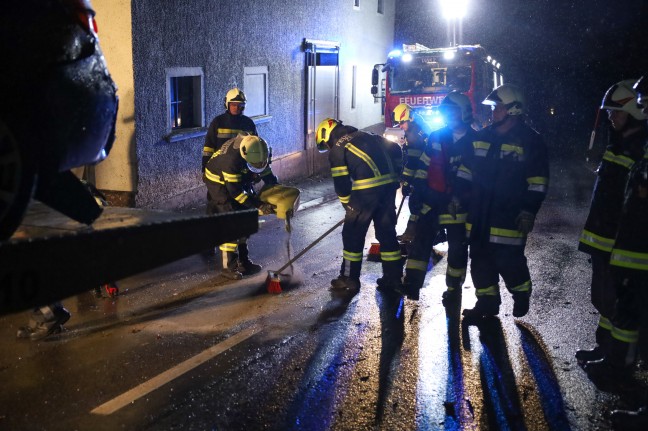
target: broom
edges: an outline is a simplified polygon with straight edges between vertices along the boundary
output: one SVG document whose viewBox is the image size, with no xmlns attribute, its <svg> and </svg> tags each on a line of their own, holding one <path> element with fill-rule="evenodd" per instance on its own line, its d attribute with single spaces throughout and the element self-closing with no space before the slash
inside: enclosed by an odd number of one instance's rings
<svg viewBox="0 0 648 431">
<path fill-rule="evenodd" d="M 275 271 L 269 270 L 266 283 L 268 293 L 281 293 L 282 289 L 280 283 L 280 273 L 291 265 L 314 246 L 331 233 L 338 227 L 343 224 L 344 220 L 342 219 L 301 251 L 294 257 L 284 264 L 282 267 Z"/>
<path fill-rule="evenodd" d="M 381 262 L 380 251 L 380 242 L 372 242 L 367 255 L 367 261 L 374 262 Z M 404 203 L 406 196 L 403 196 L 401 201 L 396 215 L 396 219 L 398 219 Z"/>
</svg>

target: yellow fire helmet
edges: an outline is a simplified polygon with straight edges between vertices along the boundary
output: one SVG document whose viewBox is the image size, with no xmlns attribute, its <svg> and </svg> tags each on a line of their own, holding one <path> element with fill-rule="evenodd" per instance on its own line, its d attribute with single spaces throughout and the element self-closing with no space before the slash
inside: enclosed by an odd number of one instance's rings
<svg viewBox="0 0 648 431">
<path fill-rule="evenodd" d="M 413 111 L 412 107 L 405 103 L 401 103 L 395 107 L 392 114 L 392 118 L 394 126 L 395 126 L 405 121 L 413 121 Z"/>
<path fill-rule="evenodd" d="M 244 92 L 237 88 L 232 88 L 226 93 L 225 100 L 225 108 L 229 110 L 229 103 L 232 102 L 242 103 L 246 103 L 246 97 L 244 93 Z"/>
<path fill-rule="evenodd" d="M 249 169 L 255 173 L 260 173 L 265 169 L 268 164 L 269 151 L 267 143 L 262 138 L 252 135 L 247 135 L 241 140 L 240 147 L 240 153 L 242 157 L 246 162 Z"/>
<path fill-rule="evenodd" d="M 329 147 L 328 145 L 331 133 L 336 126 L 342 122 L 331 118 L 327 118 L 318 125 L 316 133 L 316 141 L 317 147 L 320 152 L 324 152 L 328 151 Z"/>
</svg>

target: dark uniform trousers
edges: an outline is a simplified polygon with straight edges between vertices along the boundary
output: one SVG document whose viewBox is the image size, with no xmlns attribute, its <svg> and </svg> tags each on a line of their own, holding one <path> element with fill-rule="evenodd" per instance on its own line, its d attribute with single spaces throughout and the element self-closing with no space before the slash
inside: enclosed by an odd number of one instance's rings
<svg viewBox="0 0 648 431">
<path fill-rule="evenodd" d="M 466 277 L 467 264 L 468 260 L 468 242 L 465 224 L 467 214 L 457 214 L 455 219 L 448 214 L 442 214 L 440 217 L 441 228 L 445 228 L 448 246 L 447 258 L 446 281 L 446 285 L 449 291 L 461 289 Z"/>
<path fill-rule="evenodd" d="M 524 251 L 525 245 L 516 245 L 500 244 L 489 242 L 471 242 L 470 247 L 471 269 L 471 275 L 476 291 L 477 298 L 484 297 L 496 298 L 497 305 L 501 303 L 499 288 L 499 280 L 500 274 L 504 282 L 507 290 L 513 294 L 523 292 L 530 292 L 531 286 L 530 275 Z"/>
<path fill-rule="evenodd" d="M 249 258 L 249 252 L 247 243 L 248 237 L 242 237 L 234 242 L 220 244 L 219 249 L 222 254 L 222 262 L 223 268 L 236 269 L 238 261 L 247 261 Z M 234 201 L 216 202 L 211 199 L 208 203 L 207 211 L 209 215 L 230 212 L 240 211 L 250 209 Z M 223 191 L 226 188 L 218 184 L 210 184 L 209 187 L 213 188 L 222 187 Z M 218 196 L 217 192 L 213 193 Z"/>
<path fill-rule="evenodd" d="M 420 290 L 423 286 L 435 239 L 439 231 L 438 214 L 428 206 L 424 204 L 416 224 L 415 237 L 411 244 L 406 265 L 406 269 L 405 282 L 413 289 Z"/>
<path fill-rule="evenodd" d="M 396 218 L 395 206 L 396 190 L 394 183 L 366 190 L 355 190 L 351 192 L 349 203 L 346 207 L 346 214 L 342 232 L 343 246 L 343 259 L 340 275 L 356 279 L 360 277 L 365 239 L 369 226 L 373 221 L 376 237 L 380 246 L 383 275 L 388 278 L 400 279 L 402 272 L 402 266 L 400 248 L 395 232 Z"/>
</svg>

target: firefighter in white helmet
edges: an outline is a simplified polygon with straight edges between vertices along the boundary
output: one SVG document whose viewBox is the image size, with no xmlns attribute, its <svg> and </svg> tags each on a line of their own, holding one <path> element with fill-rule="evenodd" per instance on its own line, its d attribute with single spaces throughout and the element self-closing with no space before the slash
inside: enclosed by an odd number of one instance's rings
<svg viewBox="0 0 648 431">
<path fill-rule="evenodd" d="M 638 356 L 645 361 L 648 357 L 648 351 L 646 343 L 646 331 L 648 331 L 648 230 L 645 225 L 648 218 L 648 156 L 645 152 L 643 158 L 634 164 L 629 174 L 619 225 L 611 255 L 611 271 L 615 282 L 617 299 L 612 320 L 612 342 L 605 358 L 608 366 L 618 365 L 625 367 L 630 366 Z M 610 416 L 614 429 L 628 431 L 648 429 L 648 391 L 644 386 L 644 394 L 640 397 L 642 406 L 637 411 L 623 410 L 612 411 Z M 644 115 L 648 115 L 648 75 L 645 75 L 632 86 L 637 94 L 637 105 Z M 620 383 L 619 376 L 611 371 L 608 378 Z"/>
<path fill-rule="evenodd" d="M 225 142 L 221 147 L 208 161 L 204 174 L 204 180 L 211 198 L 209 202 L 209 212 L 214 214 L 254 208 L 258 209 L 260 215 L 272 214 L 274 210 L 273 205 L 261 201 L 257 196 L 253 187 L 254 183 L 263 180 L 265 185 L 278 184 L 277 178 L 273 173 L 269 165 L 269 149 L 267 143 L 257 136 L 242 133 Z M 222 277 L 235 280 L 241 279 L 243 275 L 249 275 L 259 272 L 261 267 L 250 260 L 247 244 L 247 238 L 241 238 L 237 242 L 221 244 L 220 248 L 222 255 Z"/>
<path fill-rule="evenodd" d="M 533 228 L 535 219 L 548 190 L 549 176 L 548 152 L 541 136 L 525 123 L 524 115 L 527 110 L 526 97 L 516 85 L 504 84 L 492 91 L 482 103 L 492 107 L 492 124 L 485 129 L 478 131 L 473 140 L 473 149 L 462 162 L 457 174 L 455 192 L 460 199 L 467 196 L 467 229 L 469 237 L 471 265 L 471 274 L 477 297 L 476 307 L 462 311 L 466 318 L 473 319 L 497 315 L 501 303 L 499 281 L 501 276 L 514 301 L 513 315 L 518 318 L 528 313 L 532 285 L 526 258 L 524 253 L 527 236 Z M 467 194 L 462 189 L 470 189 Z"/>
<path fill-rule="evenodd" d="M 207 163 L 213 154 L 228 140 L 234 137 L 239 133 L 244 132 L 254 135 L 258 135 L 256 127 L 253 121 L 248 117 L 243 114 L 247 100 L 244 92 L 237 88 L 232 88 L 227 93 L 224 100 L 225 112 L 215 117 L 209 126 L 207 133 L 203 150 L 202 169 L 204 170 Z"/>
<path fill-rule="evenodd" d="M 600 108 L 607 110 L 611 129 L 609 142 L 598 169 L 588 216 L 579 241 L 579 250 L 591 255 L 592 269 L 591 294 L 592 303 L 599 313 L 599 322 L 595 333 L 597 345 L 591 350 L 580 350 L 576 352 L 576 357 L 593 380 L 599 379 L 601 373 L 607 373 L 610 377 L 621 380 L 623 374 L 629 375 L 634 357 L 628 352 L 636 350 L 636 343 L 626 343 L 629 339 L 630 328 L 616 331 L 612 319 L 615 315 L 615 303 L 618 299 L 619 290 L 624 288 L 616 281 L 610 263 L 623 216 L 624 195 L 629 173 L 635 164 L 643 158 L 645 141 L 648 134 L 645 121 L 646 116 L 637 105 L 636 91 L 632 88 L 635 80 L 623 80 L 609 88 L 604 97 Z M 625 354 L 621 353 L 620 345 L 627 348 Z M 632 223 L 626 217 L 625 223 Z M 624 340 L 619 342 L 619 337 Z M 630 245 L 626 243 L 622 247 Z"/>
<path fill-rule="evenodd" d="M 607 347 L 612 341 L 610 321 L 614 309 L 615 289 L 611 278 L 609 261 L 621 211 L 625 186 L 630 169 L 634 163 L 642 157 L 646 135 L 645 116 L 637 106 L 636 94 L 632 87 L 634 80 L 624 80 L 613 85 L 605 93 L 600 108 L 607 111 L 610 124 L 609 142 L 597 171 L 597 176 L 593 191 L 589 213 L 579 240 L 578 249 L 590 255 L 592 264 L 591 297 L 592 303 L 599 313 L 599 321 L 596 331 L 596 346 L 591 350 L 584 349 L 576 351 L 576 357 L 580 364 L 603 359 Z"/>
<path fill-rule="evenodd" d="M 416 196 L 412 194 L 415 174 L 418 168 L 419 160 L 427 143 L 427 139 L 430 129 L 420 116 L 415 114 L 414 110 L 409 104 L 401 103 L 394 108 L 393 113 L 392 123 L 404 131 L 405 137 L 405 143 L 403 150 L 405 157 L 401 188 L 403 196 L 409 196 L 408 207 L 410 211 L 410 215 L 405 232 L 399 236 L 399 240 L 409 242 L 413 240 L 417 221 L 421 207 L 420 202 L 417 201 Z"/>
<path fill-rule="evenodd" d="M 386 140 L 380 136 L 367 133 L 350 126 L 343 125 L 341 121 L 328 118 L 320 123 L 316 131 L 316 141 L 319 151 L 329 153 L 329 162 L 336 192 L 346 212 L 342 233 L 343 247 L 343 258 L 339 277 L 331 281 L 331 290 L 336 291 L 349 291 L 356 292 L 360 287 L 360 277 L 365 239 L 369 226 L 373 221 L 376 237 L 380 243 L 380 251 L 383 273 L 383 277 L 377 280 L 380 289 L 397 291 L 401 286 L 402 268 L 401 254 L 395 231 L 396 222 L 395 199 L 402 167 L 402 152 L 399 145 Z"/>
<path fill-rule="evenodd" d="M 456 200 L 452 200 L 456 174 L 463 156 L 472 149 L 472 142 L 476 132 L 471 126 L 473 119 L 471 101 L 466 95 L 453 91 L 444 98 L 439 107 L 440 112 L 445 121 L 446 126 L 431 133 L 427 139 L 427 143 L 414 176 L 414 197 L 416 201 L 421 202 L 419 218 L 407 260 L 404 290 L 414 299 L 418 298 L 418 292 L 423 286 L 434 242 L 440 230 L 444 230 L 448 245 L 446 280 L 447 291 L 443 294 L 443 305 L 458 303 L 461 297 L 461 289 L 466 276 L 466 269 L 468 258 L 468 247 L 465 226 L 467 213 Z"/>
</svg>

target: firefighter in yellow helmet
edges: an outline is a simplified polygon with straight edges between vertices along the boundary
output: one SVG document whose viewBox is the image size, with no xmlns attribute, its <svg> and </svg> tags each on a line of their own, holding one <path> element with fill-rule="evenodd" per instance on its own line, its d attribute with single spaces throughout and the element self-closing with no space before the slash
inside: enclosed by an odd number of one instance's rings
<svg viewBox="0 0 648 431">
<path fill-rule="evenodd" d="M 206 166 L 203 179 L 206 184 L 210 197 L 208 212 L 212 214 L 257 208 L 261 215 L 271 214 L 275 211 L 272 205 L 261 201 L 257 196 L 253 187 L 254 183 L 263 180 L 266 186 L 279 183 L 269 165 L 269 148 L 264 140 L 256 136 L 242 133 L 224 143 L 218 151 L 211 157 Z M 235 243 L 225 243 L 220 246 L 223 265 L 222 276 L 229 279 L 241 279 L 243 275 L 253 274 L 259 272 L 261 267 L 250 260 L 247 244 L 247 238 L 241 238 Z"/>
<path fill-rule="evenodd" d="M 339 277 L 331 281 L 331 289 L 357 291 L 360 286 L 360 277 L 365 237 L 369 226 L 373 221 L 376 237 L 380 243 L 380 248 L 383 276 L 377 280 L 378 288 L 386 290 L 399 290 L 401 285 L 402 267 L 400 247 L 396 238 L 396 223 L 395 198 L 402 167 L 402 151 L 399 145 L 388 141 L 379 136 L 360 131 L 353 127 L 344 125 L 338 120 L 327 118 L 319 124 L 316 133 L 316 141 L 319 151 L 328 153 L 335 190 L 346 212 L 342 235 L 343 245 L 343 258 Z"/>
<path fill-rule="evenodd" d="M 228 140 L 234 137 L 239 133 L 244 132 L 254 135 L 258 135 L 256 127 L 253 121 L 248 117 L 243 114 L 247 100 L 244 92 L 237 88 L 232 88 L 226 94 L 224 102 L 226 111 L 213 119 L 209 126 L 207 133 L 203 150 L 202 166 L 203 172 L 207 163 L 214 153 Z"/>
<path fill-rule="evenodd" d="M 404 131 L 405 137 L 405 144 L 403 148 L 405 157 L 405 161 L 402 177 L 402 192 L 403 196 L 409 196 L 408 207 L 410 211 L 410 215 L 405 232 L 399 238 L 401 241 L 410 242 L 414 237 L 415 228 L 421 206 L 416 194 L 412 194 L 415 174 L 418 169 L 419 160 L 427 143 L 429 128 L 420 116 L 416 115 L 413 108 L 407 104 L 403 103 L 395 107 L 393 113 L 392 123 Z"/>
</svg>

